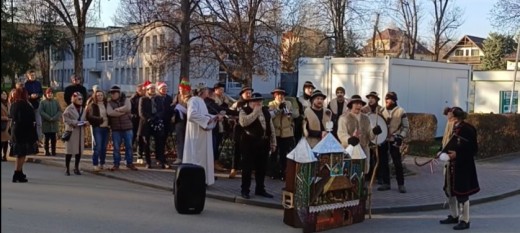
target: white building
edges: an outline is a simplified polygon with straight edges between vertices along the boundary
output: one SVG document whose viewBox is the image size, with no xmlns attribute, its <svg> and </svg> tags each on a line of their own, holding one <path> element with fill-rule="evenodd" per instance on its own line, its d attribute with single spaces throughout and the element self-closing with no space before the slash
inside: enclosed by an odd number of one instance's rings
<svg viewBox="0 0 520 233">
<path fill-rule="evenodd" d="M 510 111 L 509 105 L 513 86 L 513 79 L 514 71 L 474 71 L 472 80 L 474 84 L 474 113 L 509 113 Z M 518 112 L 518 94 L 520 87 L 519 79 L 517 74 L 516 82 L 516 86 L 514 94 L 513 107 L 513 112 Z"/>
<path fill-rule="evenodd" d="M 168 83 L 170 93 L 176 93 L 180 75 L 180 61 L 168 61 L 162 57 L 168 52 L 165 45 L 170 43 L 179 44 L 179 38 L 168 28 L 164 26 L 159 26 L 152 29 L 134 25 L 122 28 L 118 27 L 109 27 L 103 32 L 87 34 L 85 38 L 82 75 L 84 84 L 89 90 L 93 85 L 97 85 L 103 90 L 109 90 L 112 85 L 119 85 L 124 92 L 134 92 L 136 84 L 142 83 L 146 80 L 153 82 L 161 81 Z M 194 86 L 201 83 L 211 87 L 216 83 L 222 80 L 227 80 L 227 74 L 219 69 L 219 64 L 214 60 L 207 58 L 196 58 L 192 56 L 190 68 L 190 83 Z M 64 59 L 60 59 L 59 52 L 51 50 L 51 80 L 55 81 L 63 88 L 70 84 L 70 77 L 74 72 L 74 62 L 72 53 L 65 53 Z M 257 92 L 268 93 L 275 88 L 280 80 L 280 74 L 279 70 L 260 75 L 253 75 L 253 87 Z M 228 85 L 232 95 L 242 87 L 230 81 Z M 137 39 L 143 40 L 139 44 Z"/>
</svg>

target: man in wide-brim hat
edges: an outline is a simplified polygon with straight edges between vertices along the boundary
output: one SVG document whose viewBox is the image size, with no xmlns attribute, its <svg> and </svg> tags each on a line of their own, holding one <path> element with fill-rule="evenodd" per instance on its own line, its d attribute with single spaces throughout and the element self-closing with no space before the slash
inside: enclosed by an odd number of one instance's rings
<svg viewBox="0 0 520 233">
<path fill-rule="evenodd" d="M 377 135 L 381 133 L 381 128 L 377 126 L 371 129 L 370 121 L 369 117 L 361 112 L 361 108 L 367 103 L 361 99 L 361 96 L 357 95 L 353 95 L 347 105 L 350 111 L 346 114 L 342 115 L 338 121 L 338 136 L 341 142 L 344 147 L 348 147 L 350 145 L 355 146 L 359 144 L 367 157 L 364 170 L 365 174 L 369 172 L 370 164 L 370 155 L 369 144 L 372 139 Z"/>
<path fill-rule="evenodd" d="M 380 98 L 377 92 L 373 91 L 370 92 L 370 93 L 366 95 L 366 97 L 368 100 L 368 104 L 364 106 L 361 110 L 363 113 L 367 114 L 371 114 L 375 113 L 376 114 L 380 114 L 383 108 L 378 104 L 378 102 L 380 99 Z"/>
<path fill-rule="evenodd" d="M 326 97 L 320 90 L 314 90 L 310 98 L 311 106 L 304 111 L 304 123 L 303 133 L 312 149 L 325 135 L 327 133 L 326 128 L 326 123 L 331 121 L 331 114 L 326 114 L 325 107 L 324 109 L 323 103 Z"/>
<path fill-rule="evenodd" d="M 286 162 L 286 156 L 294 147 L 294 135 L 293 120 L 299 116 L 299 112 L 293 110 L 291 101 L 286 100 L 285 97 L 286 91 L 282 88 L 276 88 L 271 92 L 275 99 L 268 104 L 269 110 L 274 113 L 273 120 L 277 144 L 277 148 L 274 154 L 271 158 L 270 164 L 273 169 L 271 169 L 271 178 L 285 180 Z M 275 170 L 276 166 L 277 163 L 280 167 Z"/>
<path fill-rule="evenodd" d="M 273 198 L 272 194 L 267 193 L 265 189 L 264 181 L 266 173 L 269 154 L 269 151 L 273 152 L 276 148 L 276 139 L 274 126 L 271 117 L 270 113 L 267 108 L 262 107 L 262 102 L 264 99 L 260 93 L 253 93 L 250 99 L 247 100 L 248 104 L 240 110 L 239 117 L 239 123 L 243 128 L 241 139 L 242 169 L 242 174 L 241 195 L 245 200 L 250 198 L 249 192 L 250 192 L 252 170 L 255 170 L 255 195 L 269 198 Z"/>
</svg>

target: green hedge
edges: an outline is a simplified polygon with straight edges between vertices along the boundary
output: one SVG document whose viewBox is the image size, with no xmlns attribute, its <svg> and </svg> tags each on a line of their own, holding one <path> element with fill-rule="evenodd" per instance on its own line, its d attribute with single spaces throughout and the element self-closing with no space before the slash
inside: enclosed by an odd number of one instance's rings
<svg viewBox="0 0 520 233">
<path fill-rule="evenodd" d="M 477 138 L 479 146 L 478 158 L 487 158 L 499 155 L 516 152 L 520 152 L 520 115 L 516 114 L 470 114 L 466 121 L 474 125 L 477 130 Z"/>
</svg>

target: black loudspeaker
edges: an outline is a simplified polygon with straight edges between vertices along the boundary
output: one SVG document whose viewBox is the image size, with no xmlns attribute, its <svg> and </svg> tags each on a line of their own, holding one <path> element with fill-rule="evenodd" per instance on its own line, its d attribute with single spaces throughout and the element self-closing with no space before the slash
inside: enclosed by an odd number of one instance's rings
<svg viewBox="0 0 520 233">
<path fill-rule="evenodd" d="M 204 168 L 198 165 L 192 164 L 180 164 L 177 168 L 173 186 L 174 201 L 175 207 L 178 213 L 183 214 L 198 214 L 202 212 L 204 208 L 205 202 L 206 193 L 205 172 Z"/>
</svg>

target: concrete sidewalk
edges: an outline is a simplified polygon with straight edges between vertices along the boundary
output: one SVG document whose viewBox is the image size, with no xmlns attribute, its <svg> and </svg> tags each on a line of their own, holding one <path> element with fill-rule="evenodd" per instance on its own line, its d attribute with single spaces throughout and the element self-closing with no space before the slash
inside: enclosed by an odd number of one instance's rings
<svg viewBox="0 0 520 233">
<path fill-rule="evenodd" d="M 408 192 L 404 194 L 398 193 L 395 179 L 392 180 L 392 189 L 388 191 L 377 191 L 377 184 L 374 184 L 372 202 L 372 214 L 383 213 L 430 210 L 448 208 L 444 204 L 446 199 L 442 189 L 443 183 L 442 164 L 430 166 L 417 167 L 414 163 L 414 157 L 409 156 L 404 159 L 405 166 L 414 174 L 405 177 L 405 185 Z M 514 195 L 520 194 L 520 153 L 515 153 L 477 162 L 477 171 L 481 188 L 480 192 L 470 197 L 472 204 L 483 203 Z M 105 170 L 98 172 L 92 172 L 91 151 L 86 149 L 80 166 L 81 170 L 89 175 L 93 174 L 126 181 L 165 190 L 171 192 L 174 177 L 175 169 L 147 169 L 141 166 L 138 171 L 132 171 L 127 169 L 122 165 L 119 171 L 111 172 L 106 169 L 112 165 L 112 155 L 107 156 L 107 162 Z M 281 200 L 282 189 L 286 183 L 279 180 L 273 180 L 266 178 L 265 185 L 268 192 L 274 195 L 274 199 L 252 196 L 249 200 L 241 198 L 240 193 L 241 178 L 228 179 L 226 174 L 217 174 L 216 183 L 207 189 L 207 197 L 233 202 L 282 209 Z M 48 157 L 39 155 L 27 157 L 29 162 L 40 163 L 53 166 L 64 167 L 63 148 L 58 148 L 58 157 Z M 26 171 L 27 175 L 30 181 L 30 171 Z M 428 158 L 419 158 L 420 161 L 424 161 Z M 254 187 L 252 182 L 252 190 Z"/>
</svg>

